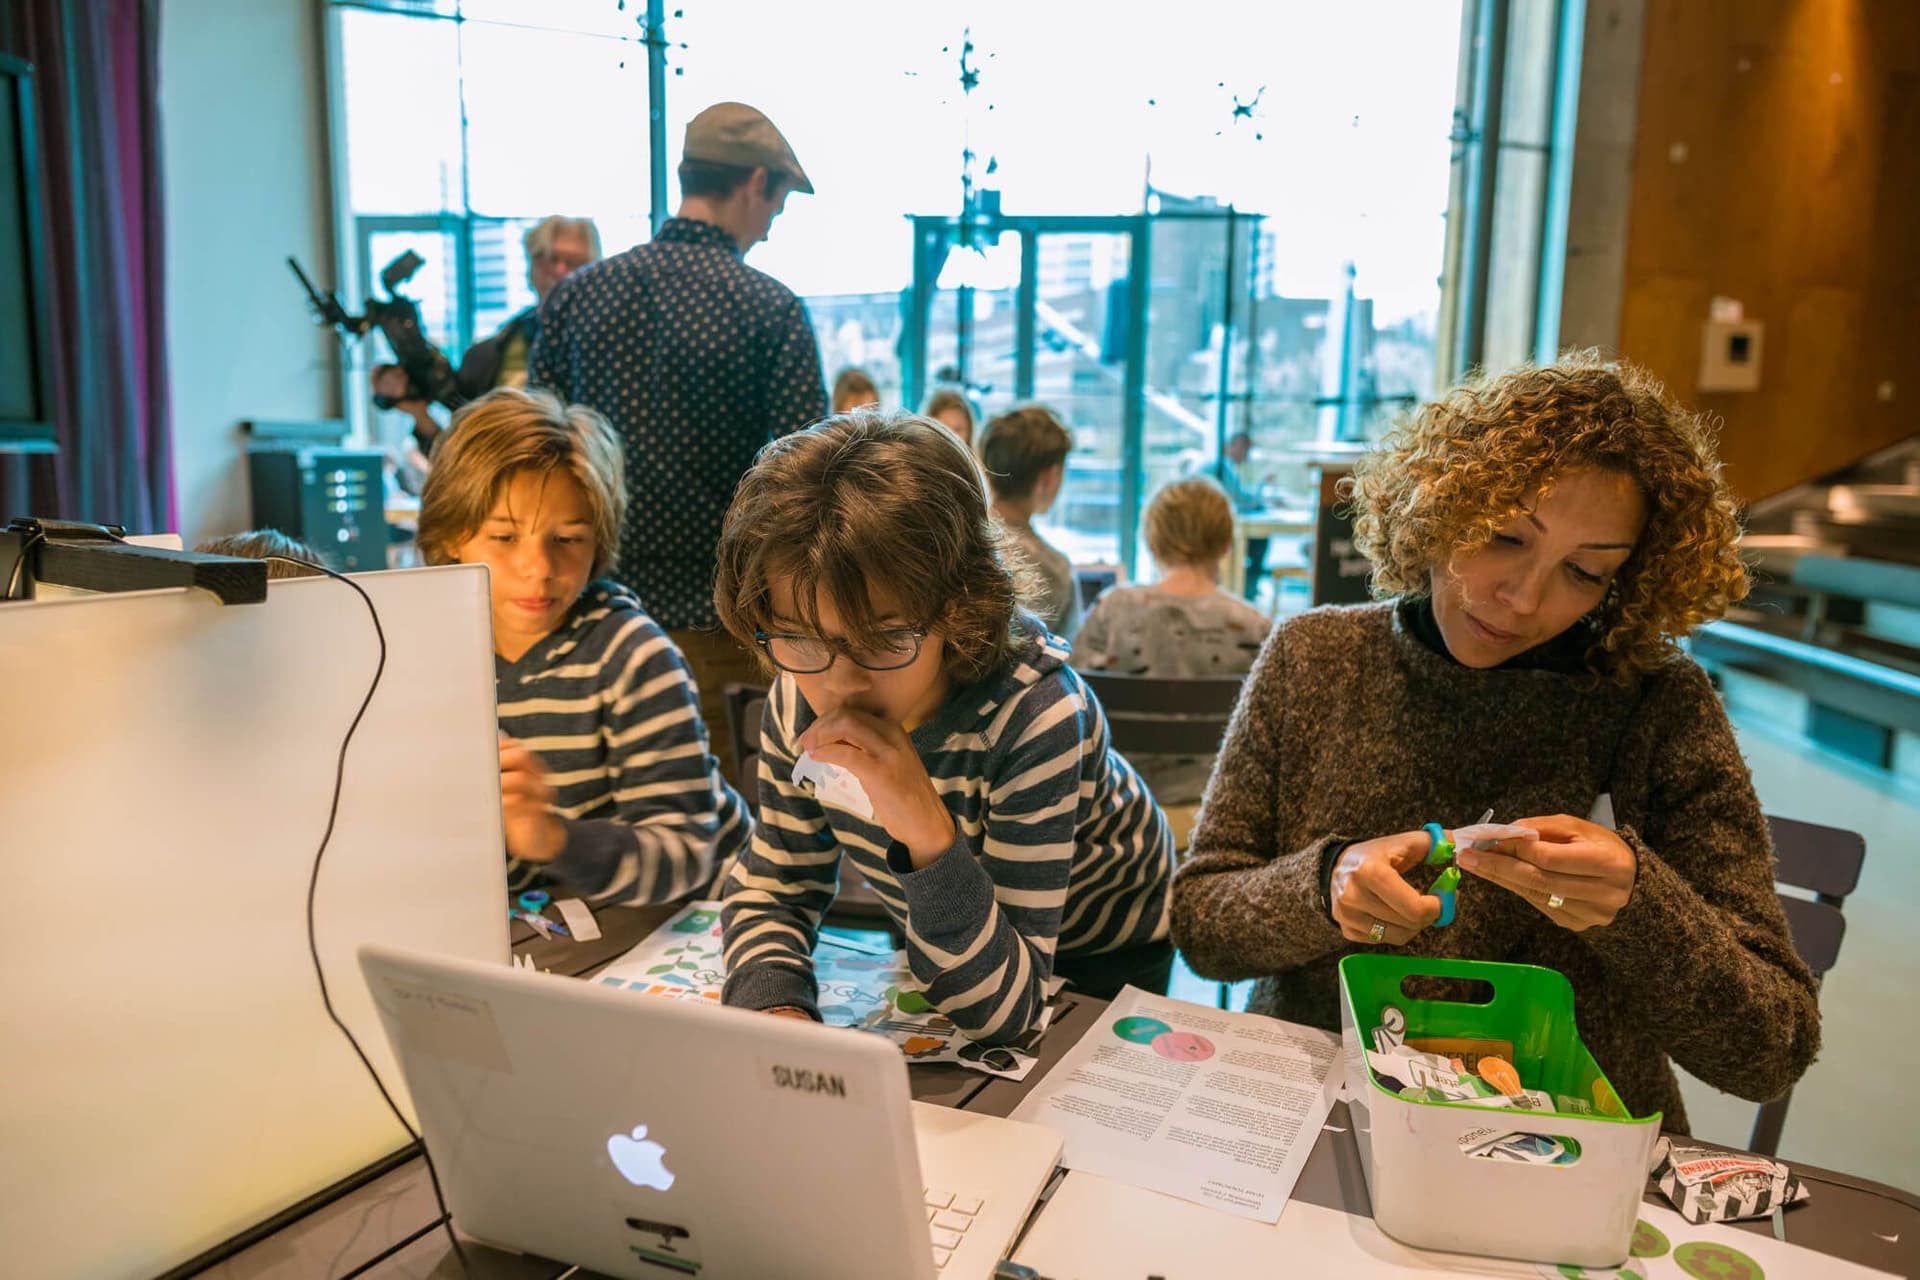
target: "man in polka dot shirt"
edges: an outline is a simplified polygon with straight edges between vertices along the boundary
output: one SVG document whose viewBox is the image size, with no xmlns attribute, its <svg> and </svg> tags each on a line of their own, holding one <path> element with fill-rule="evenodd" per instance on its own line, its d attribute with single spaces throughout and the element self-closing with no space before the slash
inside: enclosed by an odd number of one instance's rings
<svg viewBox="0 0 1920 1280">
<path fill-rule="evenodd" d="M 735 761 L 725 736 L 724 689 L 729 682 L 760 683 L 752 658 L 719 629 L 712 602 L 715 550 L 731 494 L 763 444 L 824 417 L 827 403 L 815 336 L 802 303 L 786 286 L 743 263 L 742 255 L 765 238 L 791 192 L 812 193 L 813 186 L 777 127 L 753 107 L 731 102 L 710 106 L 689 122 L 679 172 L 683 203 L 649 242 L 569 276 L 544 302 L 528 382 L 603 413 L 623 439 L 630 501 L 614 571 L 678 645 L 695 673 L 703 716 L 714 731 L 716 752 L 731 775 Z"/>
</svg>

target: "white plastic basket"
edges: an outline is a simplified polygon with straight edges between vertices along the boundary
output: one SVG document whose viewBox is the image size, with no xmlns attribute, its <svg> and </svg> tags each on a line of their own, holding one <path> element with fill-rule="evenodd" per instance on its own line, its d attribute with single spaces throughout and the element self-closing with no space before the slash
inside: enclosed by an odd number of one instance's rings
<svg viewBox="0 0 1920 1280">
<path fill-rule="evenodd" d="M 1394 1238 L 1415 1247 L 1587 1267 L 1619 1266 L 1628 1256 L 1661 1116 L 1630 1118 L 1576 1033 L 1571 985 L 1556 971 L 1532 966 L 1356 954 L 1341 961 L 1341 1006 L 1350 1120 L 1378 1227 Z M 1406 1014 L 1407 1035 L 1511 1040 L 1521 1078 L 1552 1094 L 1594 1099 L 1597 1109 L 1618 1111 L 1618 1115 L 1541 1113 L 1403 1098 L 1379 1085 L 1366 1064 L 1367 1038 L 1389 1003 Z M 1569 1164 L 1522 1164 L 1471 1155 L 1460 1148 L 1463 1136 L 1492 1126 L 1548 1135 L 1577 1142 L 1579 1157 Z M 1483 1005 L 1413 998 L 1401 985 L 1409 977 L 1475 980 L 1492 984 L 1494 997 Z"/>
</svg>

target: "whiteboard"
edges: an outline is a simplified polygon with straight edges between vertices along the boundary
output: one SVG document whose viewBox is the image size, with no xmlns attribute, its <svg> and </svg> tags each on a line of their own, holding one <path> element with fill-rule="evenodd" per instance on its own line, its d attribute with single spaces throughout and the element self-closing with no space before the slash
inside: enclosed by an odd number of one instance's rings
<svg viewBox="0 0 1920 1280">
<path fill-rule="evenodd" d="M 378 647 L 364 602 L 340 581 L 308 578 L 271 581 L 265 604 L 224 607 L 204 591 L 173 590 L 0 604 L 0 861 L 7 904 L 0 945 L 0 1230 L 11 1275 L 149 1276 L 178 1264 L 402 1146 L 406 1139 L 321 1006 L 306 943 L 305 900 L 312 860 L 324 829 L 340 742 L 373 674 Z M 508 951 L 488 583 L 480 565 L 356 575 L 378 609 L 387 640 L 387 670 L 348 753 L 338 822 L 325 857 L 316 904 L 317 936 L 334 1001 L 398 1100 L 412 1112 L 354 958 L 361 941 L 380 941 L 504 964 Z"/>
</svg>

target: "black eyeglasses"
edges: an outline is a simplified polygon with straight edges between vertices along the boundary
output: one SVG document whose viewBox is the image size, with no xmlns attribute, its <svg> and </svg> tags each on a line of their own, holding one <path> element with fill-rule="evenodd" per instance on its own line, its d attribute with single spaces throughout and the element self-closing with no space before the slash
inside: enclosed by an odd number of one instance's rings
<svg viewBox="0 0 1920 1280">
<path fill-rule="evenodd" d="M 923 628 L 900 628 L 879 633 L 878 644 L 871 646 L 856 645 L 844 640 L 805 635 L 755 632 L 754 639 L 775 666 L 790 673 L 815 674 L 826 671 L 838 655 L 843 655 L 862 668 L 875 671 L 895 670 L 911 665 L 919 656 L 927 630 Z"/>
</svg>

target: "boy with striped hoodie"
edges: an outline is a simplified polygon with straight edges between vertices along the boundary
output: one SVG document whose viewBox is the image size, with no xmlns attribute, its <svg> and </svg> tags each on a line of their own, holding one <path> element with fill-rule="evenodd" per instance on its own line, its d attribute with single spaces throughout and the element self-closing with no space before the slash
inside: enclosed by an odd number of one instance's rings
<svg viewBox="0 0 1920 1280">
<path fill-rule="evenodd" d="M 428 563 L 483 563 L 489 570 L 498 703 L 502 799 L 510 892 L 554 881 L 599 903 L 661 903 L 694 895 L 747 842 L 751 819 L 712 754 L 689 669 L 677 649 L 628 589 L 602 576 L 613 556 L 625 505 L 621 446 L 604 419 L 584 406 L 563 407 L 552 395 L 500 388 L 464 407 L 437 448 L 422 499 L 418 542 Z"/>
<path fill-rule="evenodd" d="M 1164 992 L 1171 964 L 1167 916 L 1173 850 L 1165 818 L 1131 767 L 1112 748 L 1099 703 L 1067 664 L 1068 647 L 1018 604 L 976 460 L 945 428 L 912 415 L 856 411 L 770 443 L 737 489 L 720 541 L 715 607 L 734 638 L 758 647 L 775 675 L 763 729 L 755 836 L 725 884 L 726 1003 L 817 1019 L 811 952 L 844 856 L 861 869 L 904 936 L 911 969 L 932 1003 L 972 1039 L 991 1044 L 1013 1041 L 1035 1024 L 1054 973 L 1093 995 L 1110 996 L 1127 984 Z"/>
</svg>

